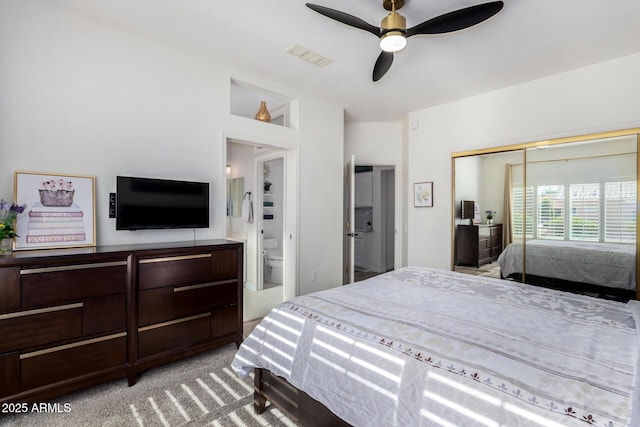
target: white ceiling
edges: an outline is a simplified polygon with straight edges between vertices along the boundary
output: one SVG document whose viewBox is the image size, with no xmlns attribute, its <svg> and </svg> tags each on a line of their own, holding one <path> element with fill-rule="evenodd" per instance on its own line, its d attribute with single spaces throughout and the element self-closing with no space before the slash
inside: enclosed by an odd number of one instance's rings
<svg viewBox="0 0 640 427">
<path fill-rule="evenodd" d="M 407 48 L 395 55 L 395 61 L 389 72 L 379 82 L 372 82 L 372 68 L 380 51 L 377 38 L 371 34 L 334 21 L 307 8 L 303 0 L 241 0 L 231 1 L 209 0 L 48 0 L 54 3 L 157 40 L 300 89 L 328 99 L 345 107 L 347 121 L 397 121 L 409 112 L 547 76 L 640 51 L 640 0 L 505 0 L 505 8 L 490 20 L 469 29 L 444 35 L 410 37 Z M 406 4 L 399 12 L 406 17 L 408 27 L 447 12 L 480 3 L 487 0 L 406 0 Z M 387 13 L 382 7 L 382 0 L 311 0 L 317 4 L 345 12 L 378 26 Z M 285 53 L 286 49 L 296 43 L 333 60 L 329 66 L 319 68 Z"/>
</svg>

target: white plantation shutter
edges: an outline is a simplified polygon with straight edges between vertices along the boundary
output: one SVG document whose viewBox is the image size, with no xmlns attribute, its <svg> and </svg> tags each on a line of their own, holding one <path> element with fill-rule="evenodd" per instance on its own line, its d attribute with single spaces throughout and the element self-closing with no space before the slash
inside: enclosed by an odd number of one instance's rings
<svg viewBox="0 0 640 427">
<path fill-rule="evenodd" d="M 537 186 L 537 193 L 536 204 L 537 210 L 536 233 L 536 237 L 540 239 L 546 239 L 563 240 L 565 237 L 565 197 L 563 185 L 549 185 L 547 186 Z"/>
<path fill-rule="evenodd" d="M 637 202 L 637 181 L 625 181 L 623 182 L 613 182 L 605 183 L 605 205 L 604 228 L 605 226 L 604 238 L 605 242 L 632 243 L 636 243 L 636 222 L 637 214 L 636 210 Z"/>
<path fill-rule="evenodd" d="M 523 190 L 522 186 L 515 186 L 515 184 L 512 188 L 511 205 L 512 223 L 512 227 L 513 239 L 516 241 L 523 241 L 523 218 L 522 214 L 523 208 Z"/>
<path fill-rule="evenodd" d="M 531 186 L 526 188 L 526 213 L 523 217 L 525 206 L 525 198 L 522 184 L 513 184 L 511 201 L 513 238 L 515 242 L 533 238 L 543 239 L 586 241 L 599 241 L 632 244 L 636 242 L 637 192 L 637 182 L 634 180 L 603 183 L 572 184 L 567 187 L 560 185 Z M 526 237 L 524 234 L 525 222 L 526 220 Z"/>
<path fill-rule="evenodd" d="M 570 212 L 569 216 L 570 226 L 570 240 L 585 241 L 600 241 L 600 184 L 595 183 L 589 184 L 572 184 L 569 191 L 570 199 Z"/>
<path fill-rule="evenodd" d="M 528 186 L 526 190 L 526 216 L 525 214 L 526 222 L 526 238 L 530 239 L 534 237 L 534 229 L 535 219 L 534 214 L 535 210 L 534 199 L 534 189 L 532 186 Z"/>
<path fill-rule="evenodd" d="M 513 217 L 512 220 L 512 224 L 513 236 L 515 241 L 522 241 L 524 232 L 524 220 L 522 212 L 524 211 L 525 206 L 523 194 L 523 189 L 522 185 L 514 185 L 512 189 L 511 208 Z M 533 214 L 534 210 L 533 197 L 533 187 L 527 187 L 526 196 L 526 232 L 527 230 L 526 238 L 533 238 Z"/>
</svg>

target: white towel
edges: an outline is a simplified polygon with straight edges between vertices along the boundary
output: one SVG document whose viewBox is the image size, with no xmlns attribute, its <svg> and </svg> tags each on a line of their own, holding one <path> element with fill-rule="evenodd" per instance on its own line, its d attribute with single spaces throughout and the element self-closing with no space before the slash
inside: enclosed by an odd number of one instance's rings
<svg viewBox="0 0 640 427">
<path fill-rule="evenodd" d="M 252 222 L 253 220 L 253 212 L 252 201 L 249 199 L 244 198 L 246 199 L 243 199 L 242 208 L 242 217 L 245 222 Z"/>
</svg>

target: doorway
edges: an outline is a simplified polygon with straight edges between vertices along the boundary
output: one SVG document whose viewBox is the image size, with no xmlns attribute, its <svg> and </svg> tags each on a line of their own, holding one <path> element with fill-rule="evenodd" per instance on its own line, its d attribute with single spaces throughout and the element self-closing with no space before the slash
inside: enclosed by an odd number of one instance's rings
<svg viewBox="0 0 640 427">
<path fill-rule="evenodd" d="M 397 242 L 397 217 L 396 168 L 392 165 L 356 165 L 354 167 L 354 196 L 353 200 L 354 210 L 353 221 L 354 225 L 353 240 L 353 281 L 360 281 L 396 269 L 396 251 L 401 250 Z"/>
<path fill-rule="evenodd" d="M 240 209 L 240 218 L 227 214 L 226 238 L 241 241 L 245 244 L 244 322 L 262 318 L 279 303 L 296 295 L 297 200 L 297 182 L 291 178 L 297 176 L 298 153 L 297 148 L 287 147 L 227 138 L 225 155 L 227 174 L 227 181 L 237 181 L 241 177 L 244 184 L 242 206 L 251 205 L 251 216 L 246 216 L 246 209 Z M 228 205 L 231 195 L 227 194 Z"/>
</svg>

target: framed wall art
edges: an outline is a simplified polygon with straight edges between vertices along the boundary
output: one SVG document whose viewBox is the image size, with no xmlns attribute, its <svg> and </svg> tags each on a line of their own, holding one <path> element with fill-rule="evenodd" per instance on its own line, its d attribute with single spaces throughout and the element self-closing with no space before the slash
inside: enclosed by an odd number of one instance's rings
<svg viewBox="0 0 640 427">
<path fill-rule="evenodd" d="M 14 245 L 16 250 L 95 246 L 95 176 L 64 175 L 60 174 L 16 171 L 14 175 L 14 197 L 19 205 L 26 204 L 26 210 L 18 217 L 16 226 L 17 236 Z"/>
<path fill-rule="evenodd" d="M 420 182 L 418 183 L 414 183 L 414 207 L 433 207 L 433 182 Z"/>
</svg>

